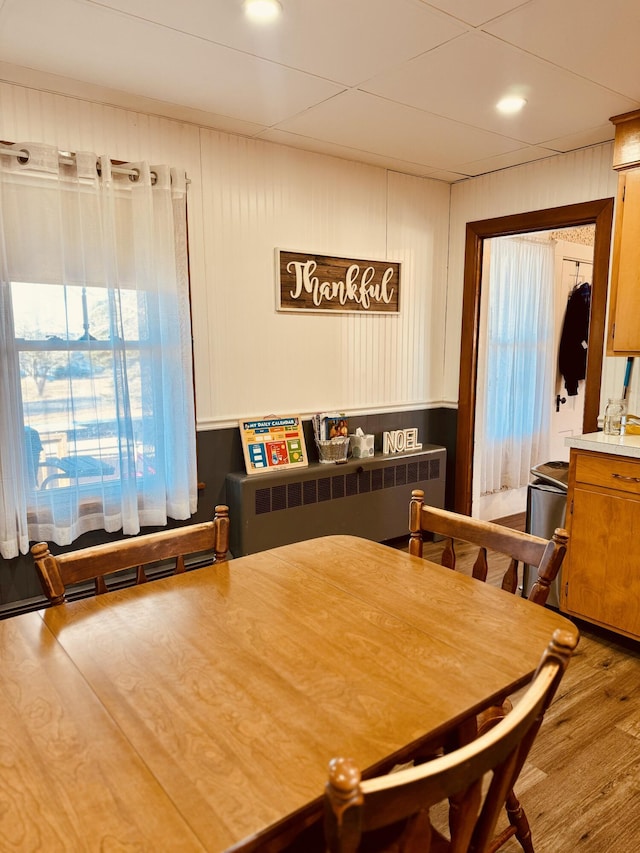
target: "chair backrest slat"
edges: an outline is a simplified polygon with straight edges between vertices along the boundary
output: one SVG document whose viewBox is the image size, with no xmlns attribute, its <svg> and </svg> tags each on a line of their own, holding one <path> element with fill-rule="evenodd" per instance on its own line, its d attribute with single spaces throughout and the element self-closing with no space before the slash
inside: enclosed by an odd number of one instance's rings
<svg viewBox="0 0 640 853">
<path fill-rule="evenodd" d="M 185 571 L 185 556 L 205 552 L 212 552 L 215 562 L 226 559 L 229 541 L 229 527 L 228 506 L 217 505 L 212 521 L 186 526 L 102 544 L 54 556 L 46 542 L 36 543 L 31 550 L 45 595 L 55 604 L 64 600 L 66 587 L 94 579 L 96 594 L 102 594 L 108 590 L 104 576 L 129 569 L 136 569 L 135 583 L 144 583 L 149 578 L 144 566 L 165 561 L 174 561 L 173 572 L 180 573 Z"/>
<path fill-rule="evenodd" d="M 492 522 L 479 520 L 457 513 L 430 506 L 424 503 L 424 491 L 413 490 L 409 510 L 410 554 L 423 557 L 423 533 L 428 532 L 445 538 L 441 559 L 442 565 L 452 569 L 456 568 L 456 544 L 462 541 L 478 547 L 478 556 L 473 567 L 473 577 L 485 581 L 488 573 L 488 562 L 487 553 L 496 553 L 509 557 L 509 563 L 502 580 L 502 588 L 514 594 L 518 589 L 520 566 L 528 565 L 537 570 L 537 578 L 529 592 L 528 599 L 542 605 L 546 602 L 551 584 L 556 577 L 563 561 L 568 541 L 568 532 L 560 527 L 556 529 L 551 540 L 513 529 Z"/>
</svg>

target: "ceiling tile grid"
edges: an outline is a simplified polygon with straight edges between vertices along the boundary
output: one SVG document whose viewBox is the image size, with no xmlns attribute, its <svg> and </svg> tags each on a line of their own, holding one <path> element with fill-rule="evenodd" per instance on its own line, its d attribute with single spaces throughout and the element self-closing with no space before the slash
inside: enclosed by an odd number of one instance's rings
<svg viewBox="0 0 640 853">
<path fill-rule="evenodd" d="M 210 127 L 449 182 L 612 140 L 614 131 L 608 117 L 640 108 L 640 52 L 635 48 L 640 27 L 640 2 L 627 0 L 409 0 L 281 0 L 282 14 L 273 25 L 256 27 L 245 19 L 241 0 L 35 0 L 0 0 L 0 79 L 16 83 L 35 73 L 45 78 L 51 90 L 76 94 L 80 86 L 89 98 L 200 123 Z M 494 109 L 499 98 L 516 92 L 527 100 L 519 115 L 503 116 Z"/>
</svg>

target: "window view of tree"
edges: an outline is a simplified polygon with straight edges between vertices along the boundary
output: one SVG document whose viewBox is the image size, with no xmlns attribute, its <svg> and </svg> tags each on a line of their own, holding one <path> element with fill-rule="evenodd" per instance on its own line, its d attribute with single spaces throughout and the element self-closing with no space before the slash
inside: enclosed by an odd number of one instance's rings
<svg viewBox="0 0 640 853">
<path fill-rule="evenodd" d="M 30 455 L 31 483 L 34 488 L 60 488 L 80 479 L 84 482 L 120 478 L 115 386 L 117 367 L 111 344 L 113 338 L 122 342 L 120 357 L 126 360 L 131 415 L 139 425 L 142 420 L 142 384 L 140 380 L 140 350 L 138 336 L 138 298 L 134 292 L 120 292 L 117 306 L 110 303 L 110 292 L 103 288 L 12 283 L 13 316 L 19 363 L 21 395 L 28 451 Z M 138 457 L 140 465 L 148 464 L 149 450 L 140 440 Z"/>
</svg>

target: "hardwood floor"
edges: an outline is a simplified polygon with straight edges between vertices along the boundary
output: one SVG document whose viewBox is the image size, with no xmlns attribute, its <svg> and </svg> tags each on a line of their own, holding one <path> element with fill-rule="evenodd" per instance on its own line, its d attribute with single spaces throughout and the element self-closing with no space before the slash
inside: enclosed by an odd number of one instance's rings
<svg viewBox="0 0 640 853">
<path fill-rule="evenodd" d="M 634 853 L 640 849 L 640 653 L 615 639 L 601 636 L 582 623 L 580 642 L 538 736 L 517 787 L 518 795 L 526 809 L 531 824 L 536 853 L 555 853 L 579 851 L 590 853 Z M 503 849 L 504 853 L 517 853 L 521 848 L 512 840 Z"/>
<path fill-rule="evenodd" d="M 640 850 L 640 644 L 580 622 L 581 639 L 521 775 L 516 790 L 529 818 L 536 853 L 635 853 Z M 441 547 L 438 543 L 425 543 L 424 556 L 436 560 Z M 514 838 L 501 848 L 502 853 L 521 853 L 522 849 Z M 470 572 L 470 560 L 465 561 L 462 549 L 458 557 L 458 570 Z M 496 584 L 504 569 L 501 565 L 489 574 L 488 581 Z M 396 547 L 406 547 L 406 543 L 395 542 Z"/>
</svg>

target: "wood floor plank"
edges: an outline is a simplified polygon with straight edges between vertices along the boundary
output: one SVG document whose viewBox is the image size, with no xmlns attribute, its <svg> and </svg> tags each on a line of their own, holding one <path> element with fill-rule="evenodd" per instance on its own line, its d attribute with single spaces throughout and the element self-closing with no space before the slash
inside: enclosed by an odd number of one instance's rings
<svg viewBox="0 0 640 853">
<path fill-rule="evenodd" d="M 636 719 L 632 720 L 628 718 L 616 724 L 616 728 L 640 740 L 640 711 L 637 711 Z"/>
<path fill-rule="evenodd" d="M 532 827 L 536 853 L 559 853 L 563 851 L 584 851 L 590 853 L 633 853 L 640 848 L 640 828 L 637 821 L 640 804 L 640 749 L 630 750 L 630 738 L 614 729 L 607 732 L 598 740 L 583 748 L 579 744 L 571 744 L 542 780 L 524 790 L 518 787 L 518 792 L 525 807 Z M 544 751 L 549 732 L 544 740 L 541 732 L 536 747 L 536 754 L 531 756 L 533 764 Z M 520 850 L 517 844 L 514 848 L 503 848 L 504 853 Z"/>
</svg>

